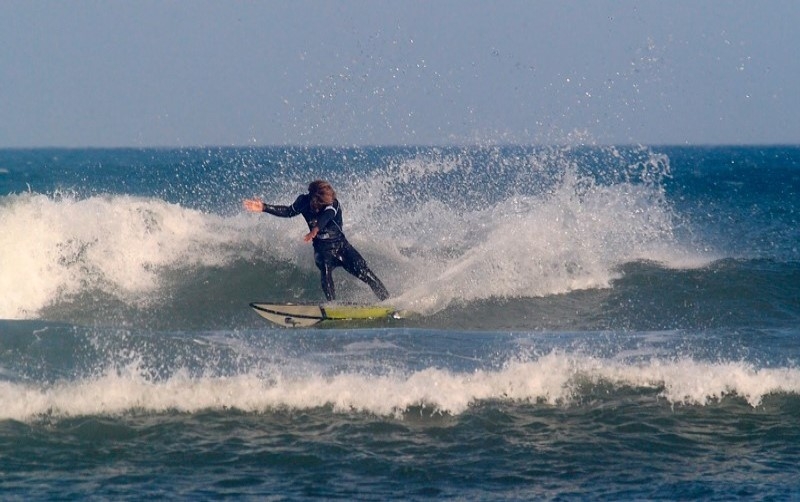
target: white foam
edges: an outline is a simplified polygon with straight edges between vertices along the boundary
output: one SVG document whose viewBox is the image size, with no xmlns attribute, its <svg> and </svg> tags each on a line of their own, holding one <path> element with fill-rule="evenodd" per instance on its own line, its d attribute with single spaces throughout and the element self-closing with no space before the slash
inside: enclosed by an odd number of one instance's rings
<svg viewBox="0 0 800 502">
<path fill-rule="evenodd" d="M 44 415 L 64 416 L 113 415 L 134 411 L 163 412 L 173 410 L 190 413 L 211 409 L 233 408 L 249 412 L 263 412 L 276 409 L 310 409 L 329 405 L 337 412 L 362 412 L 385 416 L 400 416 L 411 408 L 422 407 L 437 412 L 459 415 L 481 401 L 496 400 L 570 406 L 587 382 L 611 384 L 618 387 L 660 389 L 659 396 L 673 404 L 696 406 L 708 405 L 726 396 L 738 395 L 755 407 L 760 405 L 764 397 L 772 393 L 800 393 L 800 370 L 796 368 L 756 368 L 741 362 L 713 363 L 690 360 L 666 361 L 659 360 L 633 365 L 607 360 L 554 352 L 534 360 L 509 362 L 501 369 L 461 373 L 430 367 L 419 371 L 372 375 L 362 372 L 343 372 L 335 375 L 299 374 L 287 367 L 288 375 L 279 368 L 226 377 L 205 376 L 193 377 L 183 370 L 164 380 L 153 380 L 135 366 L 110 370 L 97 378 L 59 383 L 45 387 L 21 383 L 0 382 L 0 419 L 29 420 Z"/>
<path fill-rule="evenodd" d="M 243 217 L 225 218 L 190 209 L 156 199 L 125 196 L 96 196 L 84 199 L 67 196 L 48 196 L 32 193 L 5 197 L 0 215 L 0 271 L 0 318 L 32 318 L 39 309 L 62 297 L 78 294 L 88 289 L 97 289 L 128 302 L 139 303 L 150 301 L 162 285 L 163 272 L 168 269 L 223 265 L 235 257 L 268 249 L 280 254 L 280 237 L 265 243 L 265 232 L 246 228 L 256 223 Z"/>
</svg>

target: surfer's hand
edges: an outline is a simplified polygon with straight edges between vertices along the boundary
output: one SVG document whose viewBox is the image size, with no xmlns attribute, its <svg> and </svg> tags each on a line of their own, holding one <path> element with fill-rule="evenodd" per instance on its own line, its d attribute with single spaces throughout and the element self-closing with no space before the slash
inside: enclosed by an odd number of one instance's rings
<svg viewBox="0 0 800 502">
<path fill-rule="evenodd" d="M 312 241 L 316 236 L 319 230 L 317 227 L 314 227 L 309 233 L 304 236 L 304 242 L 308 243 Z"/>
<path fill-rule="evenodd" d="M 263 202 L 259 199 L 247 199 L 243 201 L 243 203 L 245 209 L 250 212 L 263 212 L 264 207 Z"/>
</svg>

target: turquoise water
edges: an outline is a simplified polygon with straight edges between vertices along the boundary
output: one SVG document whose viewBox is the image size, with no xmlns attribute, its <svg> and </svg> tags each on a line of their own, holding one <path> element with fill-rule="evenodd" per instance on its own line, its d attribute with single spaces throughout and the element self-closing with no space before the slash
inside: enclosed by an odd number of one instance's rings
<svg viewBox="0 0 800 502">
<path fill-rule="evenodd" d="M 800 258 L 798 230 L 799 148 L 494 147 L 490 148 L 0 150 L 0 485 L 4 498 L 72 499 L 161 497 L 190 499 L 248 495 L 253 498 L 464 499 L 667 499 L 796 498 L 800 492 L 795 469 L 800 457 Z M 392 292 L 391 304 L 417 313 L 406 319 L 293 330 L 272 327 L 246 307 L 251 300 L 319 302 L 322 298 L 310 248 L 302 242 L 305 222 L 242 212 L 240 199 L 257 195 L 273 203 L 288 203 L 318 176 L 332 180 L 345 210 L 345 232 Z M 368 287 L 336 271 L 338 289 L 343 301 L 374 302 Z"/>
</svg>

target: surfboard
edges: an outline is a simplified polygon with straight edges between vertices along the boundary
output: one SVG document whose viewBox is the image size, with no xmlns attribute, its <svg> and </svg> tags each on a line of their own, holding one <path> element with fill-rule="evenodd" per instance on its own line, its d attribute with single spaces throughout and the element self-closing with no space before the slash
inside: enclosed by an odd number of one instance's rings
<svg viewBox="0 0 800 502">
<path fill-rule="evenodd" d="M 342 321 L 380 319 L 391 317 L 396 312 L 393 307 L 376 305 L 315 305 L 277 304 L 254 302 L 249 305 L 262 317 L 280 326 L 296 328 L 310 327 L 324 321 Z"/>
</svg>

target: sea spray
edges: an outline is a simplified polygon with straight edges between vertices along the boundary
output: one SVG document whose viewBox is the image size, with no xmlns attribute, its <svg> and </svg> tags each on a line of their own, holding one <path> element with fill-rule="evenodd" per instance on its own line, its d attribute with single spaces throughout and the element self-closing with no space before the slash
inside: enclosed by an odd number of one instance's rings
<svg viewBox="0 0 800 502">
<path fill-rule="evenodd" d="M 394 159 L 352 187 L 344 188 L 345 206 L 355 213 L 353 238 L 359 240 L 365 232 L 364 245 L 390 261 L 390 284 L 400 292 L 397 302 L 403 307 L 426 313 L 435 312 L 454 302 L 464 302 L 495 297 L 538 297 L 584 289 L 608 287 L 621 265 L 638 260 L 685 262 L 690 253 L 676 241 L 673 231 L 677 218 L 664 195 L 663 181 L 669 174 L 668 158 L 643 149 L 627 151 L 610 148 L 576 152 L 570 148 L 510 149 L 494 148 L 470 150 L 436 150 L 421 152 L 410 158 Z"/>
</svg>

